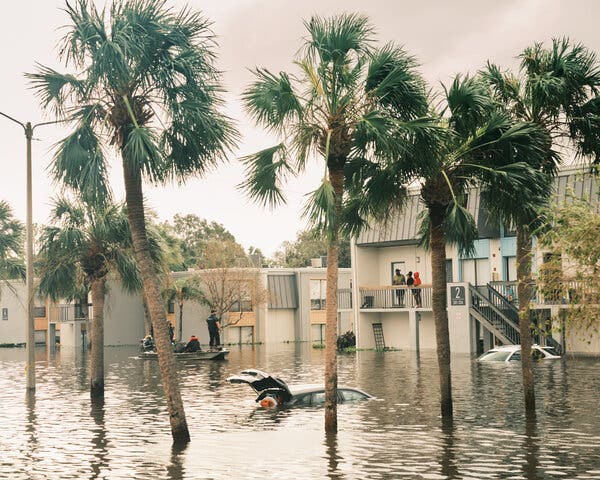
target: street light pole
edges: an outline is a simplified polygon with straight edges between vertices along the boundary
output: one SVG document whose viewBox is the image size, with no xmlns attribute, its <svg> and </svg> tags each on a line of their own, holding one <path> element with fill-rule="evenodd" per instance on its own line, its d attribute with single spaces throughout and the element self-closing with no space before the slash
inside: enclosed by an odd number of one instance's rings
<svg viewBox="0 0 600 480">
<path fill-rule="evenodd" d="M 0 115 L 20 125 L 24 130 L 26 141 L 26 278 L 27 302 L 26 354 L 27 360 L 26 368 L 27 382 L 27 391 L 34 391 L 36 386 L 35 371 L 35 350 L 34 352 L 35 340 L 34 307 L 34 282 L 33 259 L 33 226 L 32 203 L 32 164 L 31 145 L 34 129 L 39 126 L 57 123 L 61 123 L 56 121 L 44 122 L 33 125 L 29 122 L 23 123 L 4 113 L 0 112 Z"/>
<path fill-rule="evenodd" d="M 26 344 L 27 356 L 27 391 L 34 391 L 36 386 L 35 369 L 35 354 L 34 350 L 35 342 L 34 297 L 33 247 L 32 194 L 32 167 L 31 144 L 33 133 L 33 128 L 30 122 L 27 122 L 25 126 L 26 146 L 26 211 L 26 275 L 27 297 L 27 340 Z"/>
</svg>

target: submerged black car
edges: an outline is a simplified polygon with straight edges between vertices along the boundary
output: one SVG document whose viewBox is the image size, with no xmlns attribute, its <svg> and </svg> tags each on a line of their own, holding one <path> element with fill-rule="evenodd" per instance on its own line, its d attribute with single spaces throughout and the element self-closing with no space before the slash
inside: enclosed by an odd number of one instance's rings
<svg viewBox="0 0 600 480">
<path fill-rule="evenodd" d="M 231 376 L 227 380 L 232 383 L 245 383 L 251 386 L 258 395 L 255 401 L 260 403 L 264 406 L 273 406 L 263 402 L 270 398 L 279 405 L 294 406 L 316 406 L 323 405 L 325 401 L 325 391 L 323 385 L 315 384 L 289 385 L 282 380 L 267 373 L 254 369 L 249 369 L 241 372 L 237 375 Z M 337 393 L 338 397 L 338 403 L 342 403 L 366 400 L 374 397 L 356 388 L 342 387 L 338 387 Z"/>
</svg>

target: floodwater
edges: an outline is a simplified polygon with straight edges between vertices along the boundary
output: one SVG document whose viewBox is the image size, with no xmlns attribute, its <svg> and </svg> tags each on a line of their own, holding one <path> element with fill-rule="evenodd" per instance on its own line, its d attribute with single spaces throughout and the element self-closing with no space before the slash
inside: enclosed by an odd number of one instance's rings
<svg viewBox="0 0 600 480">
<path fill-rule="evenodd" d="M 464 355 L 453 357 L 454 426 L 442 426 L 438 411 L 438 384 L 435 352 L 360 352 L 339 356 L 339 384 L 359 387 L 378 398 L 371 401 L 338 407 L 339 434 L 328 438 L 323 431 L 323 408 L 261 410 L 254 401 L 253 391 L 246 385 L 229 385 L 225 379 L 245 368 L 257 368 L 276 374 L 290 383 L 321 383 L 325 353 L 306 344 L 285 344 L 275 346 L 233 347 L 228 361 L 178 363 L 185 406 L 192 441 L 184 450 L 173 449 L 156 360 L 137 360 L 135 347 L 106 348 L 106 397 L 103 404 L 91 405 L 88 390 L 87 357 L 81 352 L 62 351 L 49 355 L 42 350 L 37 352 L 37 388 L 33 397 L 25 395 L 25 349 L 0 349 L 0 478 L 17 479 L 309 479 L 600 479 L 600 359 L 569 359 L 536 365 L 538 414 L 537 424 L 527 426 L 523 415 L 519 365 L 480 365 Z"/>
</svg>

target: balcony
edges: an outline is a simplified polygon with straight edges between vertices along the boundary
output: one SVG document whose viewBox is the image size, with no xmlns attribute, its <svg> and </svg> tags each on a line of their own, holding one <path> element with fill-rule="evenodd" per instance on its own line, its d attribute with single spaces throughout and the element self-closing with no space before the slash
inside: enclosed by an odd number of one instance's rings
<svg viewBox="0 0 600 480">
<path fill-rule="evenodd" d="M 550 306 L 562 304 L 571 305 L 576 305 L 582 302 L 589 303 L 600 303 L 600 295 L 586 282 L 579 280 L 571 280 L 567 279 L 558 283 L 556 288 L 539 288 L 534 283 L 531 301 L 533 304 Z M 514 302 L 515 306 L 518 306 L 518 302 L 517 281 L 494 281 L 489 284 L 510 301 Z"/>
<path fill-rule="evenodd" d="M 93 307 L 89 306 L 89 314 L 88 318 L 85 318 L 82 308 L 78 305 L 70 304 L 58 304 L 54 305 L 51 305 L 49 311 L 49 321 L 53 323 L 58 323 L 80 321 L 85 321 L 92 318 L 93 313 Z"/>
<path fill-rule="evenodd" d="M 359 288 L 360 294 L 360 308 L 363 311 L 376 310 L 403 310 L 419 308 L 424 309 L 432 309 L 432 289 L 431 285 L 422 285 L 418 287 L 396 286 L 364 286 Z"/>
</svg>

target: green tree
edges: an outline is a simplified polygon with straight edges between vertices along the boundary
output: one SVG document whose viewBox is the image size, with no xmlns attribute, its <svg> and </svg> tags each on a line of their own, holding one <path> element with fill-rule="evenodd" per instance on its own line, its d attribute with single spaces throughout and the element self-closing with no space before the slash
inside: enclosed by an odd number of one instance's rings
<svg viewBox="0 0 600 480">
<path fill-rule="evenodd" d="M 310 266 L 311 259 L 326 256 L 327 250 L 327 241 L 326 237 L 321 236 L 318 230 L 313 228 L 298 232 L 296 240 L 291 242 L 287 241 L 283 243 L 279 250 L 275 252 L 274 257 L 275 264 L 282 267 L 288 267 L 293 268 Z M 340 237 L 338 262 L 339 268 L 348 268 L 351 266 L 350 253 L 350 242 L 347 236 Z"/>
<path fill-rule="evenodd" d="M 550 48 L 546 48 L 539 42 L 527 48 L 520 54 L 521 62 L 520 77 L 508 72 L 502 72 L 498 66 L 489 63 L 483 74 L 495 93 L 497 99 L 517 120 L 535 123 L 545 130 L 550 138 L 555 151 L 550 150 L 543 162 L 533 158 L 532 166 L 550 177 L 554 177 L 561 151 L 593 156 L 595 161 L 600 160 L 600 100 L 598 96 L 600 84 L 600 66 L 594 53 L 580 44 L 573 44 L 567 39 L 553 39 Z M 517 225 L 517 261 L 518 293 L 520 316 L 520 333 L 522 349 L 522 368 L 526 414 L 530 417 L 535 416 L 535 391 L 531 351 L 530 304 L 532 296 L 532 233 L 539 219 L 538 212 L 531 212 L 530 217 L 524 217 Z M 549 188 L 545 193 L 546 198 L 552 193 Z"/>
<path fill-rule="evenodd" d="M 14 218 L 10 205 L 5 201 L 0 201 L 0 281 L 4 282 L 10 279 L 25 279 L 25 266 L 23 256 L 24 226 L 18 220 Z"/>
<path fill-rule="evenodd" d="M 592 334 L 597 334 L 600 329 L 600 308 L 599 304 L 600 294 L 600 244 L 597 239 L 600 228 L 600 213 L 597 202 L 584 199 L 570 198 L 566 203 L 553 205 L 546 216 L 547 222 L 538 232 L 539 245 L 542 250 L 550 253 L 549 260 L 540 267 L 538 274 L 539 289 L 543 292 L 549 292 L 560 300 L 565 299 L 570 303 L 569 308 L 561 309 L 561 322 L 565 323 L 561 328 L 568 329 L 574 334 L 588 337 Z M 563 329 L 563 335 L 567 332 Z"/>
<path fill-rule="evenodd" d="M 236 243 L 236 250 L 242 247 L 235 241 L 235 237 L 221 224 L 215 221 L 209 222 L 193 214 L 182 215 L 176 214 L 172 222 L 164 222 L 162 226 L 170 235 L 178 240 L 183 260 L 182 270 L 189 268 L 196 268 L 203 263 L 204 250 L 209 242 L 215 241 L 219 241 Z"/>
<path fill-rule="evenodd" d="M 426 114 L 427 102 L 422 79 L 415 71 L 415 60 L 392 43 L 376 49 L 373 30 L 366 17 L 354 14 L 343 14 L 327 18 L 313 17 L 304 23 L 308 33 L 296 64 L 299 68 L 298 76 L 283 72 L 275 74 L 261 68 L 255 70 L 255 81 L 244 91 L 243 98 L 246 109 L 256 122 L 281 138 L 281 143 L 246 157 L 247 179 L 242 185 L 250 197 L 272 207 L 285 200 L 283 182 L 286 177 L 303 171 L 314 156 L 322 160 L 323 177 L 321 183 L 310 195 L 304 213 L 321 234 L 327 238 L 327 253 L 325 401 L 325 431 L 337 432 L 337 357 L 336 353 L 338 260 L 340 239 L 348 232 L 357 216 L 353 206 L 345 202 L 344 188 L 347 168 L 353 160 L 393 157 L 401 152 L 399 138 L 404 138 L 422 124 L 410 121 Z"/>
<path fill-rule="evenodd" d="M 393 204 L 401 205 L 406 193 L 405 184 L 415 182 L 421 183 L 420 197 L 426 208 L 421 223 L 423 242 L 431 250 L 432 278 L 432 306 L 435 325 L 441 399 L 442 418 L 451 418 L 453 413 L 447 304 L 446 257 L 446 243 L 455 243 L 465 255 L 472 251 L 477 232 L 475 221 L 466 208 L 465 201 L 470 188 L 479 187 L 482 199 L 494 215 L 501 215 L 508 220 L 518 221 L 521 210 L 535 210 L 540 189 L 547 188 L 547 184 L 523 160 L 538 160 L 545 155 L 549 140 L 544 132 L 533 124 L 515 123 L 498 108 L 489 91 L 480 79 L 457 76 L 450 87 L 444 89 L 445 94 L 436 111 L 440 129 L 431 133 L 429 139 L 418 139 L 414 152 L 410 150 L 382 167 L 367 168 L 368 177 L 357 177 L 358 185 L 356 192 L 380 218 L 385 218 L 385 214 L 394 213 Z M 517 209 L 513 198 L 519 198 L 520 205 Z M 415 154 L 420 155 L 420 161 L 415 161 Z"/>
<path fill-rule="evenodd" d="M 59 143 L 54 158 L 54 176 L 82 194 L 85 199 L 103 200 L 108 196 L 106 151 L 111 147 L 122 157 L 127 213 L 153 327 L 173 438 L 175 442 L 188 442 L 190 437 L 177 377 L 159 279 L 155 274 L 147 240 L 143 190 L 143 182 L 161 183 L 174 178 L 182 180 L 191 175 L 202 174 L 215 165 L 233 144 L 237 135 L 230 122 L 218 109 L 221 105 L 219 75 L 215 67 L 215 40 L 208 20 L 188 8 L 177 12 L 166 7 L 165 0 L 114 0 L 110 6 L 100 11 L 89 0 L 80 0 L 65 7 L 70 20 L 59 56 L 75 70 L 74 74 L 63 74 L 43 65 L 29 77 L 40 98 L 42 106 L 51 109 L 59 119 L 67 119 L 75 124 L 73 131 Z"/>
<path fill-rule="evenodd" d="M 88 294 L 91 290 L 93 313 L 91 326 L 90 393 L 92 398 L 104 397 L 104 310 L 106 283 L 112 276 L 117 277 L 126 291 L 137 292 L 142 288 L 140 272 L 134 257 L 133 245 L 126 215 L 122 206 L 106 205 L 97 207 L 59 197 L 55 202 L 51 220 L 52 226 L 45 227 L 40 237 L 40 249 L 39 254 L 40 278 L 39 291 L 41 295 L 56 301 L 62 298 L 84 300 L 86 305 Z"/>
</svg>

